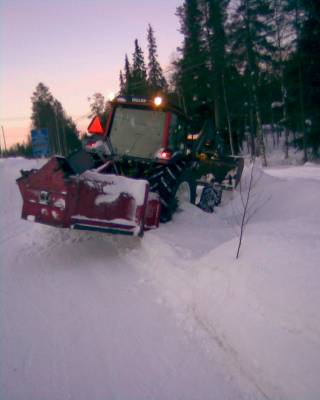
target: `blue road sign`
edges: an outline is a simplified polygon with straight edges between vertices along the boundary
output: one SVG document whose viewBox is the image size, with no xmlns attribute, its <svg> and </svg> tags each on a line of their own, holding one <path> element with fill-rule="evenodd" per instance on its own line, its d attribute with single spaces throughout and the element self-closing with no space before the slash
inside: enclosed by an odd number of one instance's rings
<svg viewBox="0 0 320 400">
<path fill-rule="evenodd" d="M 49 139 L 48 131 L 47 127 L 42 129 L 37 129 L 31 130 L 31 136 L 32 146 L 33 156 L 36 157 L 44 157 L 49 156 L 50 152 Z"/>
</svg>

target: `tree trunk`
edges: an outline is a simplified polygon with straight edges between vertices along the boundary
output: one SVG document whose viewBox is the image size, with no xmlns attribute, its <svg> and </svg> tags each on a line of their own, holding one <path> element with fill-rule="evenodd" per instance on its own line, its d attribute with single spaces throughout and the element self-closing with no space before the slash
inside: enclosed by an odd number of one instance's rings
<svg viewBox="0 0 320 400">
<path fill-rule="evenodd" d="M 267 166 L 265 147 L 263 138 L 262 123 L 260 108 L 258 103 L 257 92 L 257 73 L 258 69 L 256 61 L 252 50 L 253 46 L 251 35 L 250 25 L 249 23 L 250 19 L 249 6 L 248 1 L 246 1 L 246 31 L 247 35 L 246 42 L 246 48 L 248 65 L 249 81 L 251 93 L 251 103 L 254 109 L 255 117 L 257 125 L 257 138 L 259 154 L 261 155 L 262 159 L 262 165 Z"/>
<path fill-rule="evenodd" d="M 300 127 L 303 137 L 303 146 L 304 158 L 304 162 L 308 162 L 307 145 L 307 134 L 305 126 L 305 112 L 304 107 L 303 88 L 302 67 L 302 63 L 301 50 L 299 44 L 297 49 L 298 61 L 298 68 L 299 90 L 299 95 L 300 117 Z M 300 25 L 298 11 L 298 5 L 297 0 L 295 0 L 295 19 L 296 27 L 298 38 L 298 43 L 300 36 Z"/>
<path fill-rule="evenodd" d="M 274 7 L 275 11 L 276 31 L 277 39 L 277 43 L 279 55 L 280 70 L 281 86 L 282 107 L 283 121 L 284 125 L 285 141 L 285 159 L 288 159 L 289 155 L 289 132 L 287 126 L 287 94 L 284 82 L 284 65 L 282 53 L 282 48 L 279 19 L 279 7 L 281 10 L 281 0 L 275 0 Z"/>
</svg>

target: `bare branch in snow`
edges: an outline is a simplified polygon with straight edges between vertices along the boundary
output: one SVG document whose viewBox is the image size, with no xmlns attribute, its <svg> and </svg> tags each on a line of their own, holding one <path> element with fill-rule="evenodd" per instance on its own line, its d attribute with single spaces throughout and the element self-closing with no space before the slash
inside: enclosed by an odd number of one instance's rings
<svg viewBox="0 0 320 400">
<path fill-rule="evenodd" d="M 238 259 L 242 242 L 243 232 L 244 234 L 245 221 L 247 210 L 249 202 L 252 185 L 253 173 L 255 163 L 255 159 L 254 157 L 251 170 L 250 177 L 249 185 L 246 199 L 243 213 L 240 231 L 240 234 L 238 246 L 236 257 Z"/>
</svg>

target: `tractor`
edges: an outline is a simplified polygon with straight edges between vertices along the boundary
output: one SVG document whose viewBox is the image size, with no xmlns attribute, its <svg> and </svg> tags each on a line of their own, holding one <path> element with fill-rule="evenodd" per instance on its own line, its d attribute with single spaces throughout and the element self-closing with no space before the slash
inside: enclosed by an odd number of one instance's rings
<svg viewBox="0 0 320 400">
<path fill-rule="evenodd" d="M 223 190 L 233 189 L 240 180 L 244 163 L 242 158 L 223 155 L 221 151 L 221 139 L 210 118 L 203 118 L 201 127 L 196 127 L 193 120 L 187 117 L 183 111 L 167 102 L 160 96 L 150 99 L 132 96 L 119 96 L 110 102 L 110 110 L 104 128 L 97 115 L 90 123 L 87 136 L 83 141 L 83 148 L 66 157 L 54 156 L 41 168 L 37 170 L 21 171 L 21 176 L 17 181 L 23 200 L 22 218 L 58 227 L 108 232 L 142 236 L 145 230 L 157 228 L 160 222 L 164 223 L 170 221 L 176 211 L 182 208 L 185 201 L 193 204 L 206 212 L 213 212 L 215 207 L 219 205 Z"/>
</svg>

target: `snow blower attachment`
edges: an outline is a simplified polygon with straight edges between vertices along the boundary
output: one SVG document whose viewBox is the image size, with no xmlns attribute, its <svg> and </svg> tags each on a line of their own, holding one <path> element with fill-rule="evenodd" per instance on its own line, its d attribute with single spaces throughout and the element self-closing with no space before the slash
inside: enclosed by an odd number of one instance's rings
<svg viewBox="0 0 320 400">
<path fill-rule="evenodd" d="M 213 128 L 207 120 L 198 134 L 190 134 L 190 121 L 181 111 L 168 105 L 158 96 L 153 103 L 141 98 L 129 98 L 119 97 L 111 102 L 112 108 L 109 114 L 105 130 L 96 116 L 87 129 L 91 135 L 84 143 L 84 148 L 66 157 L 54 156 L 40 170 L 21 171 L 22 176 L 17 181 L 23 200 L 22 218 L 62 228 L 82 229 L 142 236 L 144 231 L 158 227 L 159 221 L 164 222 L 170 220 L 174 212 L 182 206 L 184 201 L 195 204 L 207 212 L 212 212 L 221 200 L 222 190 L 235 187 L 240 179 L 243 167 L 243 159 L 218 155 L 216 147 L 217 138 Z"/>
<path fill-rule="evenodd" d="M 142 235 L 144 229 L 149 229 L 157 227 L 159 223 L 160 205 L 159 198 L 153 194 L 149 193 L 149 183 L 145 180 L 132 179 L 113 174 L 103 174 L 93 169 L 89 170 L 77 175 L 66 159 L 59 157 L 54 157 L 39 170 L 33 170 L 26 172 L 22 172 L 22 177 L 17 180 L 23 199 L 22 218 L 58 227 L 102 231 L 112 233 L 120 233 L 130 235 Z"/>
</svg>

